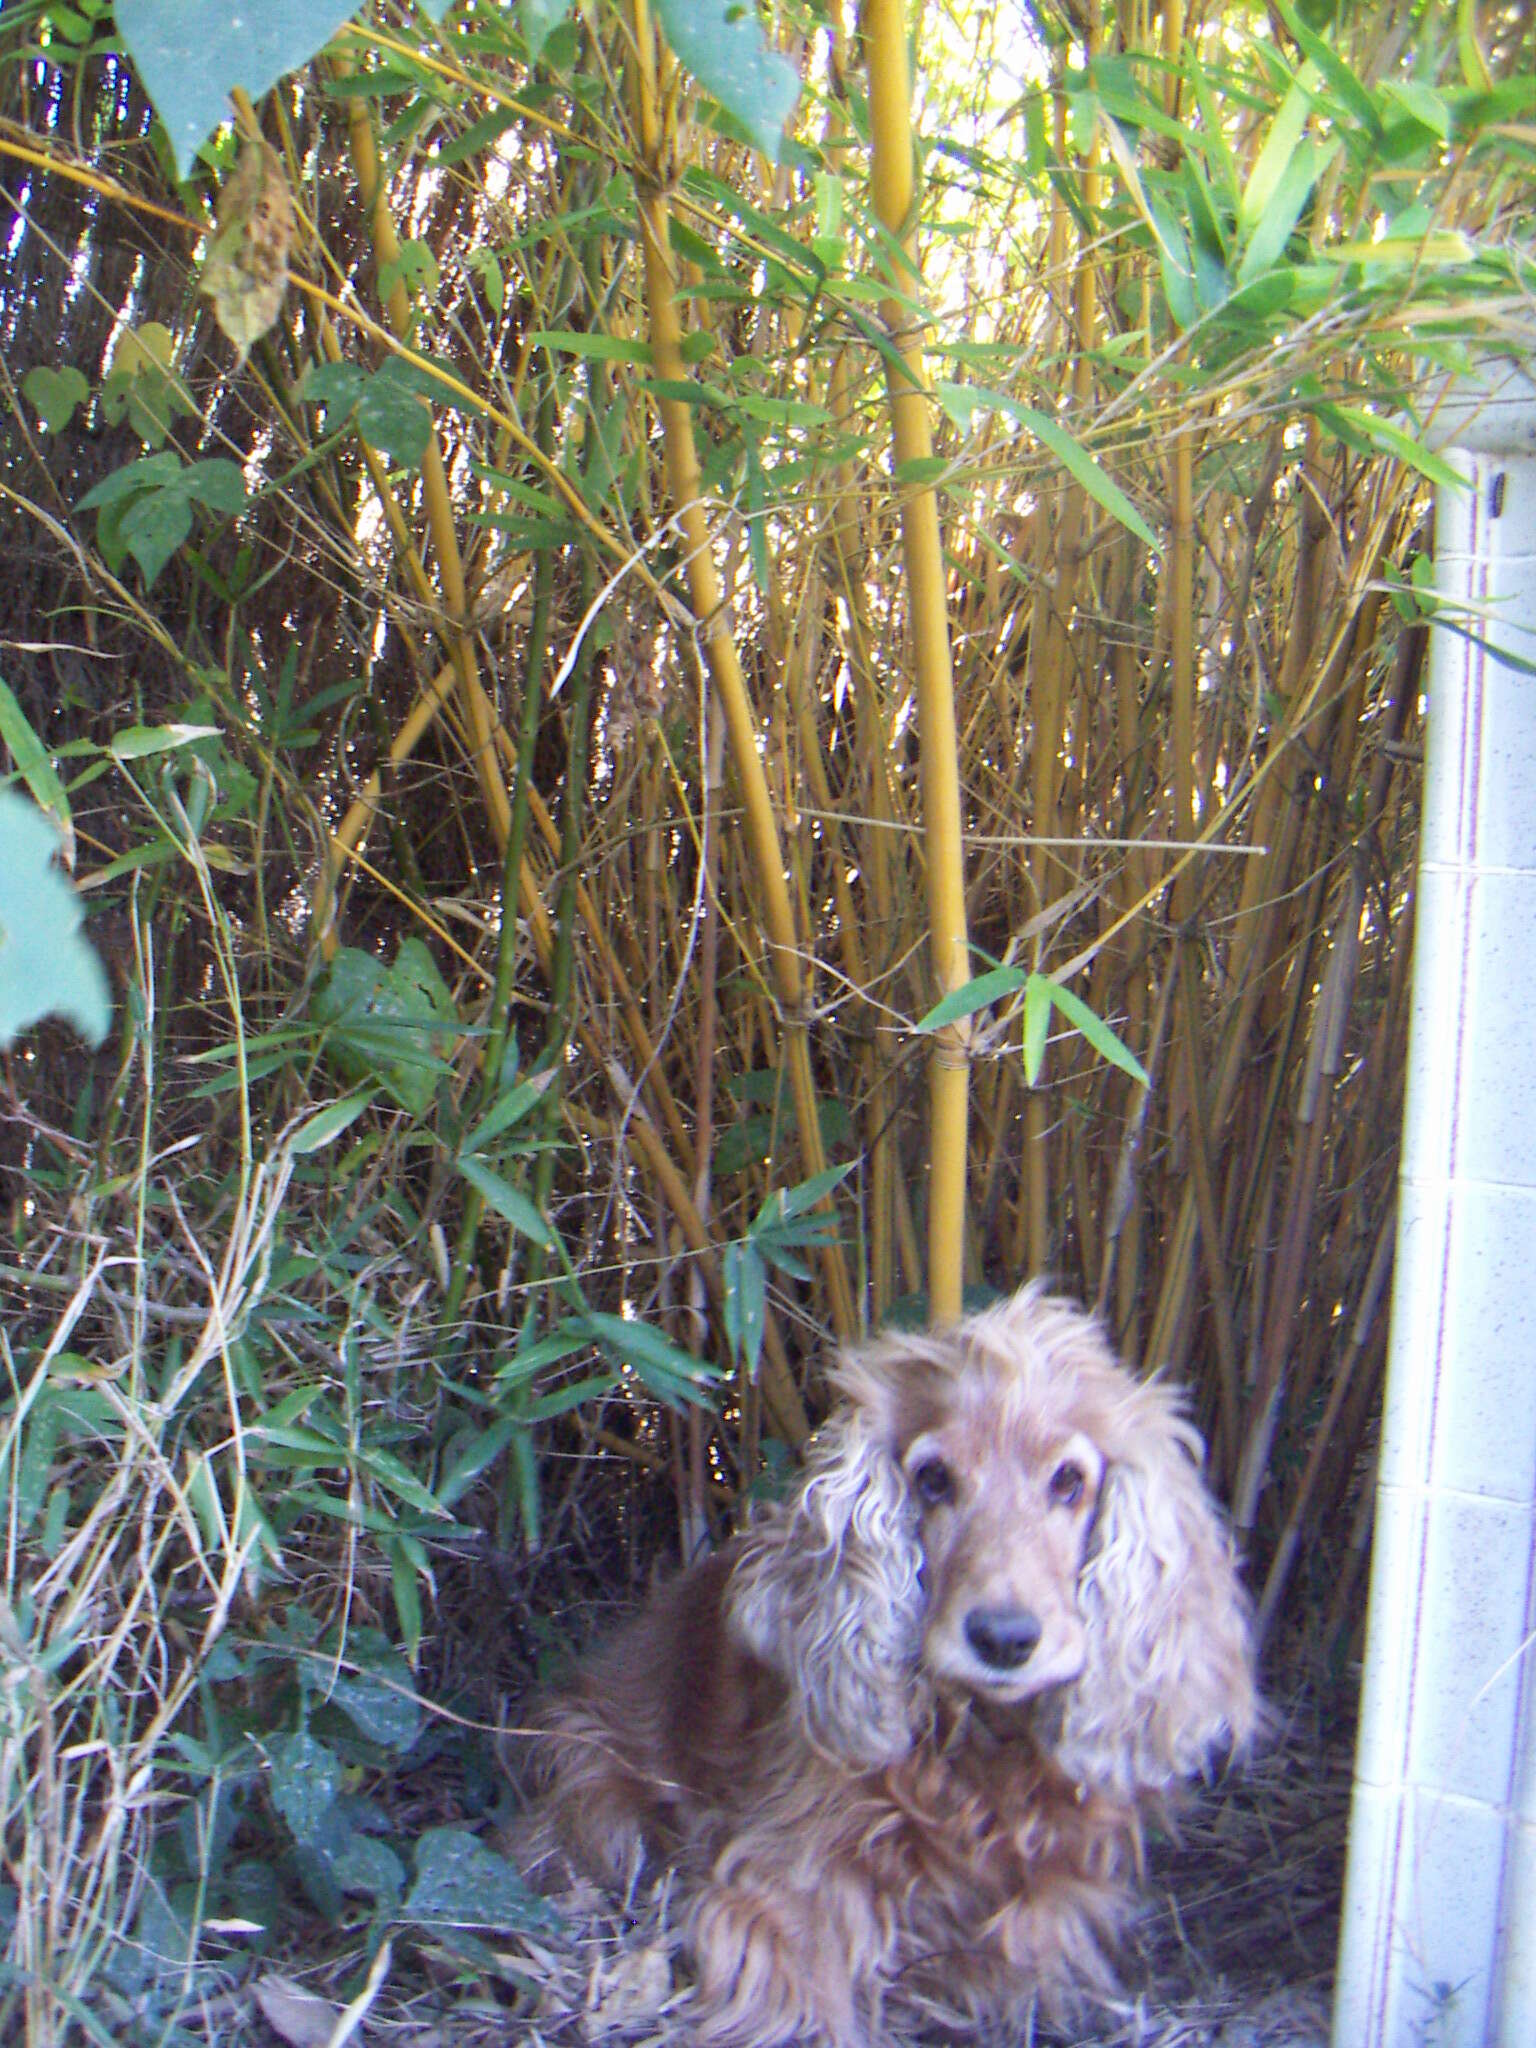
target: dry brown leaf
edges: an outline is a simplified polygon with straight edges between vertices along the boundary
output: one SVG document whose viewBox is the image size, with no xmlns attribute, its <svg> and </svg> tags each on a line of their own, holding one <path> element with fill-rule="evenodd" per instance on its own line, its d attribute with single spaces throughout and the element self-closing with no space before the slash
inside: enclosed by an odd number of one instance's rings
<svg viewBox="0 0 1536 2048">
<path fill-rule="evenodd" d="M 258 1980 L 253 1987 L 256 2001 L 267 2024 L 292 2048 L 326 2048 L 340 2017 L 340 2009 L 281 1975 L 272 1974 Z"/>
<path fill-rule="evenodd" d="M 217 323 L 238 350 L 242 363 L 253 345 L 275 322 L 286 290 L 289 258 L 295 213 L 280 155 L 265 142 L 248 139 L 221 195 L 218 226 L 205 257 L 201 290 L 212 300 Z"/>
<path fill-rule="evenodd" d="M 592 1972 L 586 2003 L 585 2028 L 589 2039 L 602 2040 L 612 2032 L 642 2024 L 655 2018 L 672 1993 L 671 1961 L 665 1944 L 650 1941 L 625 1949 L 614 1959 L 599 1962 Z"/>
</svg>

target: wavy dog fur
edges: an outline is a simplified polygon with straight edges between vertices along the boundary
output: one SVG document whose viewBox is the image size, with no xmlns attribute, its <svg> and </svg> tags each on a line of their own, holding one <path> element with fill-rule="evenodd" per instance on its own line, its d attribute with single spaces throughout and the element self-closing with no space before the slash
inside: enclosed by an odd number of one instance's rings
<svg viewBox="0 0 1536 2048">
<path fill-rule="evenodd" d="M 535 1756 L 538 1804 L 525 1842 L 533 1863 L 567 1860 L 620 1886 L 646 1857 L 676 1865 L 687 1898 L 699 2041 L 753 2048 L 800 2042 L 866 2048 L 906 1992 L 935 1996 L 983 2032 L 1024 2025 L 1035 2010 L 1058 2021 L 1115 1985 L 1109 1957 L 1141 1870 L 1141 1824 L 1214 1758 L 1246 1743 L 1257 1720 L 1247 1613 L 1227 1535 L 1199 1477 L 1200 1442 L 1172 1388 L 1131 1379 L 1083 1311 L 1030 1285 L 1007 1303 L 932 1335 L 890 1334 L 841 1358 L 834 1377 L 840 1399 L 795 1493 L 717 1555 L 667 1583 L 549 1710 Z"/>
</svg>

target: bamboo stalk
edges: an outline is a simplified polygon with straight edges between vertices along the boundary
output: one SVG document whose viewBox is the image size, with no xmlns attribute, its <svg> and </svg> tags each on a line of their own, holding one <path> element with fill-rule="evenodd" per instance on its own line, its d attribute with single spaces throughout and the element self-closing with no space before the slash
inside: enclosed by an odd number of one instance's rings
<svg viewBox="0 0 1536 2048">
<path fill-rule="evenodd" d="M 931 484 L 904 491 L 901 512 L 917 696 L 930 943 L 934 980 L 940 996 L 960 988 L 970 979 L 955 703 L 938 501 Z M 930 1312 L 937 1323 L 959 1319 L 963 1303 L 969 1073 L 968 1033 L 958 1024 L 935 1032 L 930 1071 L 928 1286 Z M 870 89 L 871 193 L 876 216 L 908 257 L 910 270 L 889 280 L 908 300 L 916 296 L 914 139 L 911 127 L 905 12 L 898 0 L 865 0 L 863 31 Z M 886 366 L 894 464 L 897 469 L 931 458 L 930 403 L 922 357 L 922 325 L 894 293 L 881 308 L 899 362 Z"/>
<path fill-rule="evenodd" d="M 824 1171 L 825 1163 L 810 1058 L 808 1007 L 800 938 L 796 929 L 772 802 L 757 743 L 757 727 L 713 559 L 690 408 L 678 399 L 662 397 L 655 400 L 662 419 L 669 493 L 683 541 L 690 601 L 713 685 L 721 704 L 764 911 L 768 955 L 780 1011 L 783 1056 L 791 1084 L 806 1178 Z M 634 0 L 634 95 L 642 175 L 637 188 L 653 360 L 659 380 L 678 383 L 688 377 L 675 291 L 667 199 L 672 149 L 657 69 L 657 47 L 647 0 Z M 851 1339 L 858 1324 L 841 1244 L 823 1246 L 820 1259 L 834 1329 L 841 1340 Z"/>
</svg>

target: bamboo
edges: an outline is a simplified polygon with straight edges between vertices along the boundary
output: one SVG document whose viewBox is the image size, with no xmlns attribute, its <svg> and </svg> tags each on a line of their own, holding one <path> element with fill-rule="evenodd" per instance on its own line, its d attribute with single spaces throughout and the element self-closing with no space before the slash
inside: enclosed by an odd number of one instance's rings
<svg viewBox="0 0 1536 2048">
<path fill-rule="evenodd" d="M 757 728 L 715 567 L 689 407 L 677 398 L 656 399 L 663 426 L 669 494 L 683 541 L 690 602 L 712 681 L 722 708 L 765 915 L 767 949 L 779 1006 L 784 1059 L 791 1082 L 806 1178 L 824 1171 L 825 1165 L 810 1058 L 809 1015 L 800 939 L 796 930 L 769 789 L 757 745 Z M 646 0 L 634 0 L 634 93 L 642 178 L 637 188 L 653 361 L 659 379 L 677 383 L 688 377 L 676 300 L 667 199 L 671 151 L 657 69 L 656 41 Z M 822 1249 L 821 1263 L 833 1326 L 840 1339 L 851 1339 L 858 1325 L 842 1245 L 833 1242 Z"/>
<path fill-rule="evenodd" d="M 935 986 L 940 996 L 960 988 L 971 978 L 966 916 L 957 737 L 946 590 L 937 496 L 930 484 L 904 491 L 901 512 L 917 696 L 930 941 Z M 883 302 L 883 314 L 898 361 L 886 366 L 895 468 L 931 458 L 930 402 L 922 360 L 922 326 L 903 302 L 916 296 L 914 147 L 904 11 L 898 0 L 866 0 L 862 22 L 870 89 L 871 193 L 876 216 L 907 257 L 907 268 L 888 279 L 902 293 Z M 959 1319 L 963 1303 L 969 1066 L 968 1033 L 958 1024 L 935 1032 L 930 1072 L 928 1287 L 930 1313 L 938 1323 Z"/>
</svg>

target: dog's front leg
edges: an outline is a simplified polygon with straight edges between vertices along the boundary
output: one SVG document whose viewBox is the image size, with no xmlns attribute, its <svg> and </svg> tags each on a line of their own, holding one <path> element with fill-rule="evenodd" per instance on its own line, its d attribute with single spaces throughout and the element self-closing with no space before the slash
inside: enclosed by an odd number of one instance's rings
<svg viewBox="0 0 1536 2048">
<path fill-rule="evenodd" d="M 856 2048 L 869 2048 L 870 2034 L 857 2009 L 856 1989 L 840 1914 L 786 1888 L 780 1874 L 737 1869 L 728 1880 L 714 1879 L 700 1891 L 691 1914 L 689 1943 L 699 1977 L 695 2014 L 698 2041 L 710 2048 Z"/>
</svg>

